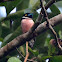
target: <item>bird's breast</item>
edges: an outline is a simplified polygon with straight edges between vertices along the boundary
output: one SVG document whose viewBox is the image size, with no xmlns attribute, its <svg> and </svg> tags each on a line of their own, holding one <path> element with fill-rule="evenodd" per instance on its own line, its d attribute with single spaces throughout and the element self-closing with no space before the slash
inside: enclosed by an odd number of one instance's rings
<svg viewBox="0 0 62 62">
<path fill-rule="evenodd" d="M 34 25 L 34 21 L 31 19 L 24 19 L 21 21 L 21 25 L 23 33 L 28 32 L 26 31 L 30 30 L 30 28 Z"/>
</svg>

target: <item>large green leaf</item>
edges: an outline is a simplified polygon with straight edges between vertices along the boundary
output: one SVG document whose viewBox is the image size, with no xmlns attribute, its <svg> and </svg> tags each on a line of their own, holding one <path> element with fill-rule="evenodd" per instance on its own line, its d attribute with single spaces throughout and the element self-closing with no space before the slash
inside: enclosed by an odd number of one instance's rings
<svg viewBox="0 0 62 62">
<path fill-rule="evenodd" d="M 29 4 L 29 8 L 31 8 L 39 1 L 37 0 L 30 0 Z"/>
<path fill-rule="evenodd" d="M 24 57 L 26 52 L 26 51 L 24 46 L 20 46 L 19 48 L 19 52 L 20 50 Z"/>
<path fill-rule="evenodd" d="M 40 1 L 38 0 L 30 0 L 29 7 L 31 9 L 33 10 L 31 11 L 38 9 L 40 6 Z"/>
<path fill-rule="evenodd" d="M 12 33 L 8 34 L 4 39 L 2 45 L 2 47 L 7 44 L 4 42 L 8 42 L 7 41 L 12 35 Z"/>
<path fill-rule="evenodd" d="M 5 6 L 7 11 L 7 14 L 9 14 L 11 10 L 13 10 L 18 4 L 18 3 L 22 1 L 23 0 L 17 0 L 13 1 L 7 2 L 2 3 L 4 2 L 0 3 L 0 6 Z"/>
<path fill-rule="evenodd" d="M 49 62 L 62 62 L 62 55 L 60 56 L 53 56 L 51 57 Z"/>
<path fill-rule="evenodd" d="M 62 1 L 59 1 L 54 4 L 58 7 L 62 7 Z"/>
<path fill-rule="evenodd" d="M 2 21 L 6 21 L 4 20 L 8 21 L 6 20 L 12 20 L 10 19 L 14 20 L 18 20 L 16 19 L 21 18 L 24 13 L 24 10 L 20 10 L 20 11 L 15 12 L 17 13 L 10 14 L 6 17 L 1 20 Z"/>
<path fill-rule="evenodd" d="M 0 38 L 0 41 L 3 42 L 3 38 Z"/>
<path fill-rule="evenodd" d="M 2 32 L 1 37 L 3 38 L 12 32 L 10 29 L 5 26 L 2 26 Z"/>
<path fill-rule="evenodd" d="M 17 6 L 17 11 L 20 10 L 22 10 L 28 8 L 29 4 L 29 1 L 31 0 L 22 0 L 22 2 L 20 2 Z"/>
<path fill-rule="evenodd" d="M 17 13 L 10 14 L 2 20 L 6 20 L 11 19 L 13 20 L 15 19 L 15 20 L 19 18 L 21 18 L 25 11 L 28 11 L 24 9 L 22 10 L 15 12 Z M 37 3 L 34 5 L 33 6 L 31 9 L 33 10 L 31 11 L 36 10 L 37 4 L 38 3 L 39 6 L 39 2 L 35 2 Z"/>
<path fill-rule="evenodd" d="M 49 13 L 48 16 L 49 19 L 55 16 L 56 15 L 58 14 L 53 13 Z"/>
<path fill-rule="evenodd" d="M 9 58 L 7 62 L 23 62 L 21 60 L 16 57 L 13 57 Z"/>
<path fill-rule="evenodd" d="M 37 10 L 40 6 L 40 1 L 38 0 L 28 0 L 30 1 L 27 0 L 25 1 L 23 1 L 19 3 L 17 7 L 17 11 L 23 9 L 25 9 L 24 13 L 25 12 L 26 13 L 27 12 L 31 12 Z M 20 6 L 21 6 L 21 7 L 20 8 Z"/>
<path fill-rule="evenodd" d="M 13 25 L 12 26 L 14 32 L 18 27 L 19 26 L 21 25 L 21 18 L 17 20 L 15 20 L 13 21 Z"/>
<path fill-rule="evenodd" d="M 50 8 L 53 14 L 54 13 L 56 15 L 60 14 L 60 11 L 54 3 Z"/>
<path fill-rule="evenodd" d="M 30 0 L 29 7 L 28 7 L 31 11 L 32 13 L 34 11 L 35 13 L 36 10 L 40 8 L 40 1 L 38 0 Z"/>
<path fill-rule="evenodd" d="M 5 20 L 2 24 L 2 26 L 4 26 L 8 28 L 10 28 L 10 21 L 8 19 L 6 22 Z"/>
<path fill-rule="evenodd" d="M 39 58 L 41 62 L 45 62 L 46 59 L 49 59 L 49 62 L 62 62 L 62 55 L 58 56 L 46 56 Z"/>
<path fill-rule="evenodd" d="M 3 41 L 2 46 L 4 46 L 5 45 L 16 37 L 22 33 L 21 30 L 20 26 L 12 33 L 14 34 L 7 35 L 4 39 L 4 43 Z M 8 38 L 8 36 L 9 36 L 9 37 Z"/>
<path fill-rule="evenodd" d="M 39 52 L 36 50 L 32 50 L 29 46 L 29 50 L 33 55 L 38 56 Z"/>
<path fill-rule="evenodd" d="M 47 35 L 46 31 L 45 33 L 43 33 L 37 37 L 36 36 L 36 40 L 34 45 L 35 49 L 37 46 L 37 48 L 44 47 L 44 45 Z"/>
<path fill-rule="evenodd" d="M 60 29 L 59 34 L 59 38 L 62 39 L 62 31 Z"/>
<path fill-rule="evenodd" d="M 40 62 L 49 62 L 47 61 L 45 60 L 48 59 L 52 57 L 53 56 L 42 56 L 40 53 L 40 57 L 38 56 Z"/>
</svg>

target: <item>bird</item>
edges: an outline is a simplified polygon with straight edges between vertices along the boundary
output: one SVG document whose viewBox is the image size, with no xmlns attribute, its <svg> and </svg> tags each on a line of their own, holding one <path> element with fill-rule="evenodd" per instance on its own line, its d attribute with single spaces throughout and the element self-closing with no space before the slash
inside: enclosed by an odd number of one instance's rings
<svg viewBox="0 0 62 62">
<path fill-rule="evenodd" d="M 28 32 L 32 27 L 34 24 L 33 18 L 32 20 L 33 14 L 31 13 L 25 13 L 22 17 L 21 22 L 21 26 L 23 34 L 24 33 Z M 28 54 L 28 43 L 30 47 L 32 48 L 34 44 L 35 40 L 34 38 L 30 40 L 29 42 L 29 44 L 27 40 L 26 43 L 26 56 Z"/>
</svg>

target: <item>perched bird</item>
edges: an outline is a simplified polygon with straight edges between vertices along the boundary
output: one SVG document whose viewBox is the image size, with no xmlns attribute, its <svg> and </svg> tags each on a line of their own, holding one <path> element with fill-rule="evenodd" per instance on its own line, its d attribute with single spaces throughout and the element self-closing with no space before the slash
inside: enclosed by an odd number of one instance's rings
<svg viewBox="0 0 62 62">
<path fill-rule="evenodd" d="M 33 25 L 34 25 L 34 21 L 32 20 L 32 16 L 34 16 L 30 13 L 25 13 L 27 14 L 24 14 L 22 18 L 21 23 L 22 32 L 25 33 L 30 30 Z M 29 46 L 32 47 L 33 47 L 34 43 L 34 40 L 36 39 L 33 39 L 29 41 Z M 28 54 L 28 42 L 26 40 L 26 54 Z"/>
<path fill-rule="evenodd" d="M 34 25 L 34 21 L 32 19 L 33 15 L 31 13 L 27 13 L 25 14 L 24 14 L 22 18 L 21 23 L 22 32 L 25 33 L 30 30 L 30 28 Z M 31 42 L 29 40 L 30 46 L 31 47 L 33 47 L 34 41 L 36 39 L 32 39 Z"/>
</svg>

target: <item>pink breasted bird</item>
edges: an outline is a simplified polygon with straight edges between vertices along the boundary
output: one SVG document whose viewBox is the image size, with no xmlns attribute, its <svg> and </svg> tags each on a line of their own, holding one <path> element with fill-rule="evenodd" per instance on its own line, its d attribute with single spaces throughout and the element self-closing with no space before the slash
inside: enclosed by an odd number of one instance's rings
<svg viewBox="0 0 62 62">
<path fill-rule="evenodd" d="M 21 23 L 22 32 L 25 33 L 30 30 L 33 25 L 34 25 L 34 21 L 32 19 L 32 14 L 31 13 L 27 13 L 25 14 L 24 14 L 22 18 Z M 26 62 L 28 58 L 29 54 L 28 49 L 28 42 L 26 40 L 26 56 L 24 62 Z M 31 39 L 29 42 L 29 46 L 32 47 L 33 47 L 35 39 Z"/>
<path fill-rule="evenodd" d="M 30 13 L 27 13 L 23 15 L 21 23 L 22 32 L 25 33 L 30 30 L 33 25 L 34 25 L 34 21 L 32 20 L 32 16 L 34 16 Z M 33 39 L 29 41 L 30 48 L 31 47 L 33 47 L 34 41 L 36 39 Z"/>
</svg>

